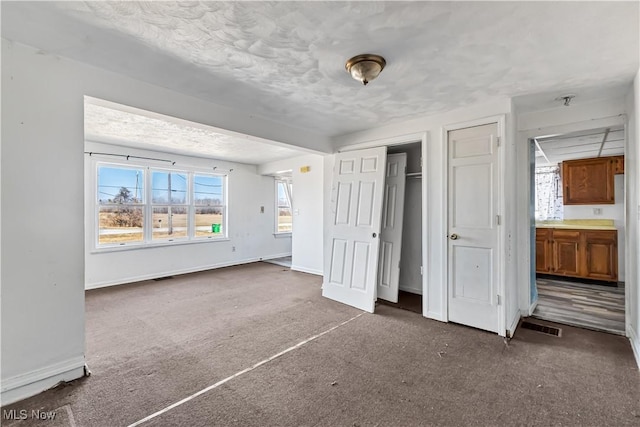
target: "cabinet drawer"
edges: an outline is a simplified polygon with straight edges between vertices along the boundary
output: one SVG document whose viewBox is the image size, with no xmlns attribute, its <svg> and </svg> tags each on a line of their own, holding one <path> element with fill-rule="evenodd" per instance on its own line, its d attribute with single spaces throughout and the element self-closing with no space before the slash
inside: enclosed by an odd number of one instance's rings
<svg viewBox="0 0 640 427">
<path fill-rule="evenodd" d="M 580 239 L 581 231 L 579 230 L 562 230 L 554 229 L 552 235 L 554 240 L 572 240 L 579 241 Z"/>
</svg>

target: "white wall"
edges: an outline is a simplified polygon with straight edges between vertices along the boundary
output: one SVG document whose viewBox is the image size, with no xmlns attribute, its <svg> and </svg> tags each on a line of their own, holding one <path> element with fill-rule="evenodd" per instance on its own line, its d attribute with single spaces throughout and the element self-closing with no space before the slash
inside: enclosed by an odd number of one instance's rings
<svg viewBox="0 0 640 427">
<path fill-rule="evenodd" d="M 48 388 L 63 379 L 69 380 L 82 375 L 84 360 L 84 302 L 85 270 L 83 181 L 84 161 L 83 108 L 86 95 L 180 118 L 297 145 L 295 141 L 316 141 L 316 149 L 327 150 L 329 145 L 315 135 L 247 115 L 191 97 L 59 57 L 2 39 L 2 156 L 1 176 L 2 218 L 2 283 L 1 318 L 2 398 L 4 404 Z"/>
<path fill-rule="evenodd" d="M 323 225 L 323 200 L 322 196 L 323 192 L 324 160 L 323 156 L 311 154 L 290 159 L 267 163 L 259 166 L 258 171 L 262 174 L 273 174 L 280 171 L 292 170 L 293 200 L 293 228 L 291 244 L 292 260 L 292 269 L 318 275 L 323 275 L 323 254 L 322 247 Z M 304 166 L 309 166 L 310 170 L 304 173 L 299 170 Z"/>
<path fill-rule="evenodd" d="M 86 226 L 85 241 L 86 254 L 85 263 L 85 285 L 87 289 L 160 277 L 290 255 L 291 251 L 291 240 L 289 236 L 276 238 L 273 234 L 275 189 L 271 178 L 259 175 L 255 166 L 129 148 L 87 141 L 85 145 L 85 151 L 170 159 L 177 163 L 171 168 L 186 166 L 211 171 L 214 165 L 220 170 L 234 169 L 228 174 L 228 241 L 203 241 L 195 243 L 115 250 L 95 249 L 96 233 L 95 198 L 96 178 L 94 162 L 97 156 L 85 156 L 85 222 Z M 101 161 L 116 162 L 125 160 L 115 157 L 103 157 Z M 165 165 L 149 162 L 150 166 L 161 167 Z M 264 205 L 264 213 L 259 209 Z"/>
<path fill-rule="evenodd" d="M 627 304 L 626 308 L 627 320 L 627 334 L 630 339 L 638 365 L 640 366 L 640 239 L 640 171 L 638 167 L 640 163 L 640 70 L 635 77 L 633 84 L 626 98 L 626 106 L 628 118 L 627 129 L 627 144 L 625 154 L 625 183 L 627 190 L 626 216 L 627 260 L 626 288 Z"/>
<path fill-rule="evenodd" d="M 500 99 L 437 115 L 424 117 L 343 136 L 333 139 L 336 149 L 352 145 L 371 143 L 382 140 L 381 145 L 386 145 L 386 140 L 401 139 L 403 135 L 428 132 L 428 141 L 423 157 L 423 180 L 426 180 L 426 226 L 423 230 L 423 238 L 426 242 L 426 264 L 423 271 L 426 276 L 426 292 L 423 291 L 423 316 L 439 320 L 447 321 L 446 284 L 445 278 L 446 268 L 447 236 L 445 209 L 446 204 L 444 180 L 447 161 L 444 148 L 445 140 L 444 126 L 500 115 L 508 115 L 512 109 L 510 99 Z M 325 205 L 330 205 L 331 173 L 334 156 L 329 156 L 325 165 Z M 505 233 L 506 237 L 514 234 L 507 222 Z M 330 209 L 325 206 L 325 212 L 330 215 Z M 327 232 L 326 234 L 325 246 L 328 240 Z M 508 242 L 507 247 L 512 246 Z"/>
</svg>

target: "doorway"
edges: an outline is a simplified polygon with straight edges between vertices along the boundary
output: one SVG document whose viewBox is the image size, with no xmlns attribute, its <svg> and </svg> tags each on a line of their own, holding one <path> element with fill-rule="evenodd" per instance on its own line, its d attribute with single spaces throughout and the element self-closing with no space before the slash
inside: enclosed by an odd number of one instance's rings
<svg viewBox="0 0 640 427">
<path fill-rule="evenodd" d="M 380 252 L 380 262 L 378 277 L 377 298 L 379 303 L 422 314 L 423 299 L 422 281 L 422 150 L 420 142 L 391 146 L 387 150 L 387 170 L 385 186 L 386 190 L 383 205 L 383 225 L 381 234 L 382 246 Z M 397 260 L 387 263 L 383 261 L 392 259 L 385 254 L 391 247 L 385 242 L 392 242 L 399 245 Z M 404 168 L 404 173 L 395 174 L 394 159 Z M 394 268 L 396 276 L 386 273 Z M 393 203 L 392 199 L 397 199 L 397 203 Z"/>
<path fill-rule="evenodd" d="M 624 126 L 616 125 L 530 139 L 530 149 L 535 160 L 531 170 L 531 197 L 532 249 L 532 270 L 531 293 L 538 296 L 532 317 L 570 325 L 623 335 L 625 334 L 625 307 L 624 176 Z"/>
<path fill-rule="evenodd" d="M 426 145 L 427 134 L 416 134 L 362 145 L 335 155 L 331 191 L 331 224 L 328 228 L 328 240 L 325 244 L 325 256 L 323 296 L 374 313 L 376 303 L 383 303 L 378 287 L 380 277 L 384 278 L 385 284 L 392 285 L 389 273 L 395 270 L 394 290 L 384 296 L 398 304 L 404 303 L 404 296 L 420 299 L 411 303 L 414 311 L 424 312 L 421 295 L 426 284 L 423 274 L 425 237 L 424 232 L 425 217 L 424 213 L 425 187 L 421 179 L 423 160 L 422 153 Z M 387 173 L 387 149 L 390 157 L 404 157 L 407 165 L 395 171 L 408 193 L 402 202 L 393 204 L 400 212 L 391 211 L 384 214 Z M 400 227 L 395 227 L 399 237 L 396 241 L 399 248 L 394 258 L 381 253 L 382 243 L 383 217 L 389 218 L 389 212 Z"/>
</svg>

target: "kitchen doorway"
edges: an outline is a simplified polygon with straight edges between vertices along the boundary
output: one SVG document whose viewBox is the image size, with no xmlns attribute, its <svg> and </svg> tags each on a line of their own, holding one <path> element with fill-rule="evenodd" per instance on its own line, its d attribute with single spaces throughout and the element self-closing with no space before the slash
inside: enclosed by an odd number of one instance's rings
<svg viewBox="0 0 640 427">
<path fill-rule="evenodd" d="M 625 335 L 625 281 L 624 164 L 625 133 L 623 125 L 530 138 L 530 149 L 532 154 L 531 179 L 532 267 L 532 299 L 538 298 L 533 317 L 564 324 L 612 333 Z"/>
</svg>

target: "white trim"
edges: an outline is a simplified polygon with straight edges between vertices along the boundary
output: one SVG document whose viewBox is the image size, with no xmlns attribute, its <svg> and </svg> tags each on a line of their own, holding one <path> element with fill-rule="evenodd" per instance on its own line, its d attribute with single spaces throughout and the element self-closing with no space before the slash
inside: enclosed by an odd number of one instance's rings
<svg viewBox="0 0 640 427">
<path fill-rule="evenodd" d="M 301 266 L 291 265 L 291 270 L 297 271 L 310 274 L 321 276 L 324 274 L 322 270 L 313 269 Z"/>
<path fill-rule="evenodd" d="M 504 184 L 505 180 L 506 146 L 506 114 L 501 114 L 442 126 L 444 146 L 443 148 L 445 163 L 443 170 L 443 188 L 444 200 L 442 204 L 443 211 L 442 216 L 445 226 L 445 234 L 448 229 L 448 209 L 449 191 L 448 182 L 449 160 L 449 149 L 448 132 L 456 130 L 496 123 L 497 127 L 497 136 L 500 140 L 500 148 L 498 154 L 499 169 L 498 196 L 498 214 L 505 218 L 506 197 Z M 505 337 L 507 332 L 506 319 L 507 307 L 506 288 L 506 261 L 503 249 L 506 245 L 506 223 L 498 228 L 497 254 L 499 254 L 498 265 L 498 283 L 497 292 L 501 300 L 498 306 L 498 317 L 497 334 Z M 443 311 L 444 317 L 448 322 L 448 294 L 449 290 L 448 273 L 448 247 L 446 239 L 442 239 L 444 256 L 442 268 L 443 276 Z"/>
<path fill-rule="evenodd" d="M 515 313 L 514 317 L 509 324 L 507 328 L 506 333 L 505 335 L 510 338 L 513 337 L 516 331 L 518 325 L 521 318 L 521 314 L 519 310 L 516 310 Z"/>
<path fill-rule="evenodd" d="M 158 273 L 153 273 L 142 275 L 129 277 L 121 280 L 109 281 L 110 280 L 85 285 L 85 290 L 97 289 L 105 287 L 123 285 L 169 276 L 185 274 L 209 270 L 232 266 L 252 263 L 264 260 L 283 257 L 292 255 L 289 253 L 285 253 L 283 254 L 269 255 L 265 257 L 255 257 L 242 260 L 237 260 L 205 265 L 189 268 Z"/>
<path fill-rule="evenodd" d="M 62 381 L 70 381 L 84 376 L 85 359 L 82 355 L 61 362 L 2 380 L 1 393 L 2 406 L 7 405 L 29 397 L 49 389 L 53 387 Z"/>
<path fill-rule="evenodd" d="M 537 299 L 532 303 L 530 305 L 528 311 L 526 314 L 527 317 L 532 315 L 534 312 L 538 304 L 539 299 Z"/>
<path fill-rule="evenodd" d="M 344 146 L 339 148 L 337 152 L 345 152 L 376 147 L 400 145 L 416 142 L 424 141 L 427 135 L 427 132 L 418 132 L 414 133 L 368 141 L 351 145 Z"/>
<path fill-rule="evenodd" d="M 630 341 L 630 342 L 636 362 L 640 370 L 640 338 L 635 330 L 631 324 L 627 324 L 627 335 Z"/>
</svg>

